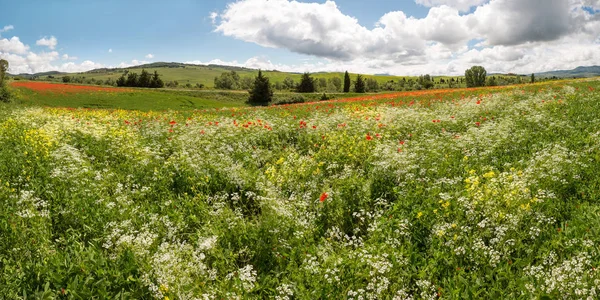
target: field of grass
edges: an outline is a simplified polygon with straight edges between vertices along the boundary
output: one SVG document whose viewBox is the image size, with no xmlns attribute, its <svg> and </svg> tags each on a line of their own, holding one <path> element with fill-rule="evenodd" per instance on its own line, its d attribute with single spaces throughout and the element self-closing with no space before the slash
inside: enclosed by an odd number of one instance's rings
<svg viewBox="0 0 600 300">
<path fill-rule="evenodd" d="M 184 85 L 188 83 L 195 85 L 198 83 L 203 84 L 207 87 L 214 87 L 214 78 L 230 70 L 216 66 L 186 65 L 185 67 L 171 68 L 166 67 L 150 68 L 145 69 L 152 73 L 156 70 L 165 82 L 172 81 L 178 81 L 179 85 Z M 68 74 L 71 76 L 81 77 L 85 76 L 86 79 L 106 80 L 110 78 L 117 81 L 125 69 L 139 74 L 142 68 L 133 67 L 133 68 L 120 69 L 117 71 L 112 71 L 108 70 L 100 72 L 95 71 L 91 72 Z M 270 78 L 271 83 L 282 82 L 287 76 L 299 82 L 302 74 L 271 71 L 264 71 L 264 74 Z M 403 78 L 416 80 L 418 78 L 413 76 L 370 75 L 364 75 L 365 78 L 374 78 L 381 84 L 393 80 L 397 82 Z M 337 77 L 343 80 L 345 73 L 333 72 L 326 73 L 315 73 L 311 75 L 316 79 L 323 78 L 329 79 L 333 77 Z M 242 77 L 246 76 L 254 78 L 258 74 L 258 70 L 244 69 L 240 69 L 235 71 Z M 355 80 L 356 74 L 350 74 L 351 78 Z M 448 76 L 439 76 L 438 79 L 445 78 L 451 78 Z M 53 75 L 58 78 L 63 75 Z M 41 76 L 42 80 L 48 76 Z M 456 78 L 462 77 L 458 75 Z"/>
<path fill-rule="evenodd" d="M 383 95 L 298 105 L 171 111 L 151 111 L 59 108 L 14 104 L 0 106 L 0 294 L 7 298 L 280 299 L 597 299 L 600 277 L 600 80 L 592 79 L 490 89 L 430 91 Z M 49 105 L 33 99 L 38 96 L 18 89 L 31 103 Z M 142 91 L 139 100 L 155 97 Z"/>
<path fill-rule="evenodd" d="M 33 81 L 16 81 L 11 84 L 17 91 L 19 104 L 30 105 L 57 107 L 86 108 L 121 109 L 146 111 L 175 110 L 193 110 L 226 107 L 240 107 L 247 106 L 248 91 L 189 90 L 165 89 L 117 88 L 111 88 L 88 85 L 62 84 Z M 304 94 L 292 93 L 274 93 L 274 102 L 286 100 L 294 96 L 301 96 L 308 101 L 319 101 L 323 93 L 308 93 Z M 340 93 L 328 93 L 327 96 L 332 99 L 338 99 L 361 96 L 377 95 L 375 94 Z"/>
</svg>

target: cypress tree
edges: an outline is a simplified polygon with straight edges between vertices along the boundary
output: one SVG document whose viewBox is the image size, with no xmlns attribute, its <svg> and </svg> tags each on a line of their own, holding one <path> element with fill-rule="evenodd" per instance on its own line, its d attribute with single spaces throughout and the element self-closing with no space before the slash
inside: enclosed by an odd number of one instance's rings
<svg viewBox="0 0 600 300">
<path fill-rule="evenodd" d="M 344 77 L 344 86 L 343 91 L 344 93 L 348 93 L 350 90 L 351 80 L 348 71 L 346 71 Z"/>
</svg>

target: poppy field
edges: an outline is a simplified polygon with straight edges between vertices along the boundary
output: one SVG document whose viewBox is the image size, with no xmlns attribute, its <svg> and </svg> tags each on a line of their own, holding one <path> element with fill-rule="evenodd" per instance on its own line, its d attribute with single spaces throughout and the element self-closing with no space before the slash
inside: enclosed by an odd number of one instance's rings
<svg viewBox="0 0 600 300">
<path fill-rule="evenodd" d="M 2 105 L 0 120 L 0 294 L 8 299 L 29 298 L 62 299 L 489 299 L 598 299 L 600 282 L 600 80 L 586 79 L 497 88 L 400 93 L 295 105 L 156 111 L 54 107 L 31 105 Z"/>
</svg>

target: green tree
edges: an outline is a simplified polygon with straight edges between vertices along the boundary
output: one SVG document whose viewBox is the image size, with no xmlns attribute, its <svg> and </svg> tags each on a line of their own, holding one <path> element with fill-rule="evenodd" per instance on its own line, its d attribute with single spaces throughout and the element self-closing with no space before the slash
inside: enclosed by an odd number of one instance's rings
<svg viewBox="0 0 600 300">
<path fill-rule="evenodd" d="M 493 76 L 489 77 L 488 77 L 486 85 L 489 86 L 497 86 L 498 84 L 495 77 Z"/>
<path fill-rule="evenodd" d="M 7 75 L 6 75 L 8 71 L 9 65 L 8 61 L 3 59 L 0 59 L 0 86 L 3 86 L 4 84 L 5 79 Z"/>
<path fill-rule="evenodd" d="M 71 82 L 71 77 L 69 76 L 63 76 L 62 79 L 63 83 L 67 83 Z"/>
<path fill-rule="evenodd" d="M 150 87 L 153 88 L 160 88 L 164 87 L 164 83 L 162 79 L 161 80 L 157 71 L 154 71 L 154 73 L 150 81 Z"/>
<path fill-rule="evenodd" d="M 351 80 L 348 71 L 346 71 L 344 77 L 344 84 L 343 91 L 344 93 L 348 93 L 350 90 Z"/>
<path fill-rule="evenodd" d="M 320 91 L 325 91 L 327 88 L 327 79 L 325 78 L 318 78 L 318 81 L 317 79 L 316 83 L 318 87 L 317 90 Z"/>
<path fill-rule="evenodd" d="M 267 104 L 272 101 L 273 95 L 273 91 L 270 83 L 268 78 L 263 75 L 260 69 L 258 75 L 255 79 L 251 90 L 249 90 L 249 97 L 248 102 L 254 104 Z"/>
<path fill-rule="evenodd" d="M 366 89 L 365 82 L 361 75 L 359 74 L 357 76 L 354 86 L 355 84 L 355 92 L 358 93 L 365 93 Z"/>
<path fill-rule="evenodd" d="M 252 88 L 254 82 L 252 78 L 248 76 L 245 76 L 240 79 L 240 88 L 243 89 L 247 90 Z"/>
<path fill-rule="evenodd" d="M 283 85 L 285 89 L 291 90 L 296 88 L 296 84 L 294 80 L 290 77 L 286 77 L 283 81 Z"/>
<path fill-rule="evenodd" d="M 467 87 L 480 87 L 485 86 L 486 80 L 487 71 L 481 66 L 474 66 L 465 71 L 465 78 L 467 85 Z"/>
<path fill-rule="evenodd" d="M 122 74 L 117 80 L 116 83 L 118 87 L 122 87 L 126 86 L 126 80 L 127 82 L 125 75 L 126 74 Z M 77 80 L 79 79 L 77 78 L 76 78 Z"/>
<path fill-rule="evenodd" d="M 342 80 L 338 77 L 333 77 L 328 80 L 328 86 L 330 85 L 334 87 L 332 89 L 336 92 L 337 92 L 341 91 L 342 87 Z M 329 90 L 329 87 L 328 88 Z"/>
<path fill-rule="evenodd" d="M 220 75 L 221 76 L 215 77 L 214 82 L 215 88 L 220 89 L 228 89 L 232 90 L 239 89 L 240 80 L 240 76 L 234 71 L 230 71 L 232 72 L 225 72 Z"/>
<path fill-rule="evenodd" d="M 302 93 L 310 93 L 315 92 L 315 84 L 314 80 L 310 75 L 309 73 L 304 73 L 301 78 L 301 81 L 297 87 L 297 92 Z"/>
<path fill-rule="evenodd" d="M 368 78 L 366 81 L 366 90 L 369 92 L 378 92 L 379 90 L 379 85 L 377 81 L 373 78 Z"/>
<path fill-rule="evenodd" d="M 125 85 L 129 87 L 137 87 L 139 82 L 138 75 L 139 74 L 131 72 L 127 74 L 127 77 Z"/>
<path fill-rule="evenodd" d="M 9 65 L 8 61 L 3 59 L 0 59 L 0 102 L 10 102 L 12 95 L 5 83 L 5 79 L 7 76 Z"/>
<path fill-rule="evenodd" d="M 434 87 L 434 83 L 432 80 L 431 76 L 428 74 L 424 75 L 422 75 L 418 78 L 417 83 L 421 86 L 426 89 L 429 89 Z"/>
<path fill-rule="evenodd" d="M 151 77 L 150 73 L 143 69 L 139 77 L 138 82 L 138 86 L 141 87 L 150 87 L 151 83 Z"/>
<path fill-rule="evenodd" d="M 531 83 L 535 83 L 535 76 L 533 72 L 531 75 Z"/>
</svg>

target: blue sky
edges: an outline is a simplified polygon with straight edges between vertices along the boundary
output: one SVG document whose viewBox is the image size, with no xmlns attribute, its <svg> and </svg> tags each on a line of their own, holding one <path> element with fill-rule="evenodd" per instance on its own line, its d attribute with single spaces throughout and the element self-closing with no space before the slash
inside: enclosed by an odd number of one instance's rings
<svg viewBox="0 0 600 300">
<path fill-rule="evenodd" d="M 592 0 L 374 0 L 302 1 L 298 3 L 282 0 L 200 1 L 184 0 L 162 1 L 155 0 L 141 1 L 77 1 L 73 0 L 51 1 L 14 1 L 0 0 L 0 29 L 0 56 L 9 60 L 12 72 L 37 72 L 52 69 L 78 71 L 101 66 L 123 66 L 146 62 L 167 61 L 206 63 L 210 62 L 298 71 L 319 71 L 348 69 L 366 73 L 460 73 L 465 65 L 496 59 L 488 66 L 495 71 L 540 71 L 559 67 L 534 59 L 541 54 L 560 57 L 565 44 L 575 44 L 582 57 L 570 57 L 573 66 L 600 63 L 597 56 L 588 53 L 597 43 L 600 22 L 594 12 L 598 9 Z M 527 24 L 501 24 L 512 19 L 538 22 L 551 15 L 555 23 L 565 21 L 565 27 L 544 23 L 541 32 L 520 32 Z M 516 29 L 515 33 L 481 29 L 483 23 Z M 566 27 L 574 18 L 581 22 L 575 30 Z M 38 41 L 55 37 L 56 46 Z M 515 9 L 511 2 L 522 4 L 522 9 Z M 535 2 L 541 1 L 545 8 L 538 9 Z M 495 18 L 489 11 L 500 14 L 502 19 Z M 219 16 L 214 20 L 210 17 L 212 12 Z M 571 7 L 563 5 L 567 1 Z"/>
</svg>

